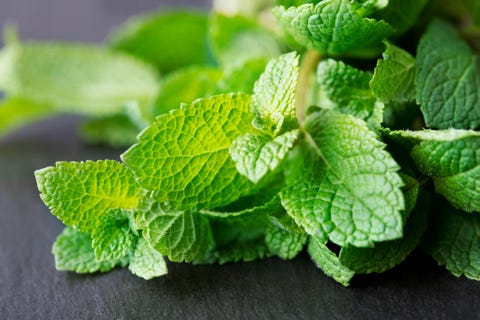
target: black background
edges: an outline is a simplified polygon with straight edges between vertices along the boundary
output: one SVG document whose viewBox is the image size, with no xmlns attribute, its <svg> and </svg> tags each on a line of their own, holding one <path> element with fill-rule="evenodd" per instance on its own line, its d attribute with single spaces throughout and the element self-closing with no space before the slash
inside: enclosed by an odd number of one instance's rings
<svg viewBox="0 0 480 320">
<path fill-rule="evenodd" d="M 249 263 L 230 264 L 223 266 L 195 266 L 184 264 L 169 264 L 169 275 L 147 282 L 130 274 L 128 270 L 117 269 L 107 274 L 83 275 L 55 271 L 51 245 L 63 228 L 61 223 L 49 213 L 39 198 L 33 175 L 34 170 L 50 165 L 59 160 L 117 159 L 121 151 L 83 145 L 76 135 L 76 126 L 80 120 L 73 117 L 61 117 L 30 126 L 0 140 L 0 319 L 258 319 L 433 319 L 480 318 L 480 283 L 463 278 L 457 279 L 421 252 L 417 251 L 405 262 L 395 269 L 380 275 L 356 277 L 350 288 L 344 288 L 327 277 L 311 263 L 305 253 L 292 261 L 283 261 L 275 258 Z M 127 16 L 166 5 L 184 5 L 190 3 L 206 6 L 209 1 L 99 0 L 0 0 L 0 23 L 16 22 L 23 39 L 56 39 L 76 41 L 102 41 L 112 27 L 123 22 Z"/>
</svg>

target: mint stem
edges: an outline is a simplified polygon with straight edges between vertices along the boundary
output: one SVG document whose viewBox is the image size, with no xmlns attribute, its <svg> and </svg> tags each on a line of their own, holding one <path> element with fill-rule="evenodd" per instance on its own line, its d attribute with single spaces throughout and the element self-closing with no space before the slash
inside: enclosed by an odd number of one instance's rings
<svg viewBox="0 0 480 320">
<path fill-rule="evenodd" d="M 305 55 L 302 61 L 299 73 L 298 81 L 295 96 L 295 100 L 296 114 L 298 122 L 300 127 L 303 131 L 303 124 L 308 106 L 308 99 L 307 99 L 312 79 L 311 75 L 315 70 L 322 56 L 318 51 L 308 50 Z"/>
</svg>

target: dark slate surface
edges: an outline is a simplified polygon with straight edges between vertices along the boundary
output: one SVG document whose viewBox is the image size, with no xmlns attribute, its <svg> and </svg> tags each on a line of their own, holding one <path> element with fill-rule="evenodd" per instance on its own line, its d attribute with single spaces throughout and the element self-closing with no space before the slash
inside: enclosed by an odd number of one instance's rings
<svg viewBox="0 0 480 320">
<path fill-rule="evenodd" d="M 0 27 L 7 23 L 13 23 L 17 26 L 23 39 L 49 39 L 79 41 L 102 41 L 112 28 L 122 23 L 128 16 L 159 8 L 168 8 L 178 6 L 201 6 L 205 7 L 210 4 L 210 0 L 0 0 Z"/>
<path fill-rule="evenodd" d="M 34 170 L 50 165 L 59 160 L 117 159 L 121 151 L 85 146 L 78 139 L 75 133 L 79 118 L 64 117 L 47 121 L 21 130 L 0 141 L 0 319 L 463 319 L 480 318 L 480 283 L 461 278 L 455 278 L 421 252 L 417 252 L 398 268 L 381 275 L 358 277 L 350 288 L 343 288 L 325 276 L 303 255 L 292 261 L 282 261 L 274 258 L 251 263 L 232 264 L 223 266 L 195 266 L 183 264 L 170 264 L 168 276 L 148 282 L 133 276 L 126 270 L 117 269 L 110 273 L 87 276 L 55 271 L 53 259 L 50 253 L 52 243 L 62 228 L 61 223 L 52 216 L 40 201 L 33 176 Z M 84 41 L 98 41 L 104 38 L 110 28 L 124 20 L 128 15 L 156 7 L 159 1 L 105 0 L 0 0 L 0 23 L 4 23 L 7 17 L 18 22 L 22 37 L 49 39 L 57 38 Z M 180 4 L 188 2 L 171 0 L 160 3 Z"/>
</svg>

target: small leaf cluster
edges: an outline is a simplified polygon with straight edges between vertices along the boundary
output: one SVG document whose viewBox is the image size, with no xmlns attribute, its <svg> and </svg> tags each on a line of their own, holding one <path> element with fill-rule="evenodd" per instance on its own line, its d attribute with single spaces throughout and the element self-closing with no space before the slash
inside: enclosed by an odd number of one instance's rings
<svg viewBox="0 0 480 320">
<path fill-rule="evenodd" d="M 238 15 L 177 12 L 135 18 L 111 36 L 111 48 L 11 42 L 0 55 L 0 85 L 9 97 L 0 112 L 11 112 L 11 125 L 23 122 L 14 109 L 25 110 L 25 119 L 35 119 L 53 111 L 73 111 L 98 117 L 86 126 L 87 136 L 120 144 L 135 140 L 119 161 L 60 162 L 35 173 L 41 197 L 53 214 L 67 226 L 53 246 L 57 269 L 84 272 L 106 271 L 116 266 L 129 266 L 130 272 L 147 279 L 167 273 L 165 261 L 204 264 L 246 261 L 273 256 L 291 260 L 305 249 L 317 267 L 346 287 L 355 274 L 381 273 L 398 265 L 419 245 L 455 275 L 480 280 L 480 131 L 480 67 L 475 35 L 480 25 L 476 1 L 332 0 L 310 1 L 295 0 L 244 4 Z"/>
</svg>

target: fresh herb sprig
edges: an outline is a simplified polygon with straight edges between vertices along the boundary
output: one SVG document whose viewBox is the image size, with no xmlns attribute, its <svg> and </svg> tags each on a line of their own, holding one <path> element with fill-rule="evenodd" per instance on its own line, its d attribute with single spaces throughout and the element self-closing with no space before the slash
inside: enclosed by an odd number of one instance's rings
<svg viewBox="0 0 480 320">
<path fill-rule="evenodd" d="M 12 38 L 0 55 L 0 85 L 8 97 L 0 109 L 0 133 L 36 118 L 64 111 L 94 116 L 84 127 L 84 136 L 91 141 L 123 145 L 136 141 L 121 157 L 122 161 L 61 162 L 35 173 L 42 200 L 67 227 L 53 246 L 57 269 L 83 273 L 109 270 L 116 266 L 129 266 L 131 272 L 147 280 L 167 273 L 165 260 L 203 264 L 248 261 L 271 256 L 292 260 L 305 247 L 316 265 L 339 283 L 347 286 L 355 274 L 379 273 L 399 265 L 418 245 L 455 275 L 480 280 L 480 131 L 480 68 L 476 46 L 480 18 L 478 1 L 330 0 L 315 1 L 279 0 L 272 11 L 270 1 L 243 3 L 243 7 L 219 1 L 214 7 L 230 14 L 177 11 L 137 17 L 114 33 L 107 48 L 62 44 L 23 43 Z"/>
</svg>

